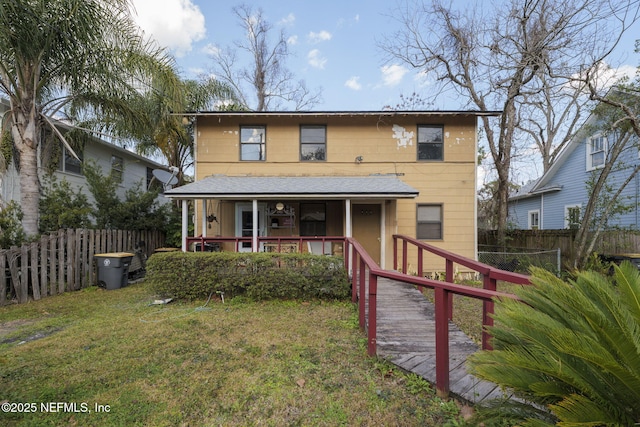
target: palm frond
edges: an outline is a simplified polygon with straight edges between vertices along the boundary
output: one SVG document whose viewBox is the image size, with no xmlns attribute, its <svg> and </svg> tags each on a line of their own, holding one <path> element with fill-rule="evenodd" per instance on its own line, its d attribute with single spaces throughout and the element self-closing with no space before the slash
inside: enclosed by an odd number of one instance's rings
<svg viewBox="0 0 640 427">
<path fill-rule="evenodd" d="M 469 359 L 471 371 L 480 377 L 499 384 L 534 405 L 544 405 L 557 417 L 561 425 L 627 425 L 640 419 L 640 365 L 638 313 L 638 292 L 640 285 L 640 273 L 630 265 L 616 266 L 615 281 L 595 272 L 579 272 L 574 280 L 563 281 L 546 271 L 533 269 L 532 285 L 516 291 L 521 301 L 501 300 L 496 303 L 495 325 L 491 330 L 494 336 L 494 351 L 478 353 Z"/>
</svg>

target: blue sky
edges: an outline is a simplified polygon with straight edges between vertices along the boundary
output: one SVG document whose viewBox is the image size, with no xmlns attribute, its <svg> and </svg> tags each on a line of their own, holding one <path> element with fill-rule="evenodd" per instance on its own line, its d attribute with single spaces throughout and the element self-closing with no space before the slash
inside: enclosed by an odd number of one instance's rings
<svg viewBox="0 0 640 427">
<path fill-rule="evenodd" d="M 385 55 L 377 46 L 377 41 L 399 29 L 399 24 L 391 16 L 395 0 L 351 0 L 299 1 L 265 0 L 247 4 L 262 8 L 264 17 L 277 29 L 282 27 L 291 40 L 290 47 L 293 54 L 286 66 L 299 79 L 304 79 L 309 89 L 321 88 L 323 101 L 315 110 L 378 110 L 389 104 L 394 105 L 400 101 L 400 94 L 408 96 L 415 91 L 424 93 L 430 89 L 417 72 L 398 62 L 385 63 Z M 238 20 L 232 12 L 232 7 L 241 3 L 216 0 L 134 0 L 139 25 L 175 56 L 183 76 L 190 79 L 212 70 L 211 52 L 216 48 L 228 46 L 243 36 Z M 614 55 L 615 66 L 626 64 L 628 70 L 634 70 L 639 62 L 640 56 L 633 53 L 634 34 L 640 34 L 640 23 L 636 25 Z M 442 101 L 425 109 L 464 109 L 464 102 Z"/>
</svg>

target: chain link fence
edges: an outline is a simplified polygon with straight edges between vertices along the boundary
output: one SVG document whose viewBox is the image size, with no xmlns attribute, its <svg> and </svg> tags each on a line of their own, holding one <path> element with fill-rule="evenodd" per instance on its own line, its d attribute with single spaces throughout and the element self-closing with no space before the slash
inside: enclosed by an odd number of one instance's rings
<svg viewBox="0 0 640 427">
<path fill-rule="evenodd" d="M 481 245 L 478 252 L 478 260 L 483 263 L 496 267 L 503 270 L 525 274 L 529 274 L 531 266 L 539 267 L 559 275 L 561 271 L 561 253 L 560 249 L 546 250 L 534 250 L 519 248 L 510 248 L 508 252 L 499 252 L 496 247 Z"/>
</svg>

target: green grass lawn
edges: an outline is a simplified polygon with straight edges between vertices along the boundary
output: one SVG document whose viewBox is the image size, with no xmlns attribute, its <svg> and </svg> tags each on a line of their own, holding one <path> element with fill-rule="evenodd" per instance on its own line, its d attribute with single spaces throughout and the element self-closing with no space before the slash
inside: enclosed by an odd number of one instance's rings
<svg viewBox="0 0 640 427">
<path fill-rule="evenodd" d="M 0 425 L 157 426 L 279 426 L 292 425 L 315 426 L 362 425 L 389 426 L 460 425 L 460 404 L 437 398 L 431 386 L 419 377 L 401 372 L 388 363 L 366 355 L 366 338 L 358 328 L 356 308 L 349 302 L 291 301 L 251 302 L 237 298 L 223 303 L 218 297 L 209 301 L 175 302 L 165 305 L 149 305 L 155 298 L 149 285 L 142 282 L 119 290 L 107 291 L 94 287 L 26 304 L 0 307 L 0 404 Z"/>
</svg>

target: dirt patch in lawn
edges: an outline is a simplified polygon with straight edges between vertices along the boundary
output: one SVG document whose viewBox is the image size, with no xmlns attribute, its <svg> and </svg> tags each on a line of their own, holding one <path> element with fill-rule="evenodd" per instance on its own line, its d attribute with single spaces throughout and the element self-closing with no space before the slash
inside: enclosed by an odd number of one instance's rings
<svg viewBox="0 0 640 427">
<path fill-rule="evenodd" d="M 17 333 L 21 330 L 20 329 L 36 323 L 36 320 L 20 320 L 16 320 L 0 323 L 0 344 L 8 344 L 12 343 L 21 344 L 43 338 L 57 332 L 61 328 L 46 328 L 43 330 L 34 332 L 30 331 L 24 334 Z"/>
</svg>

